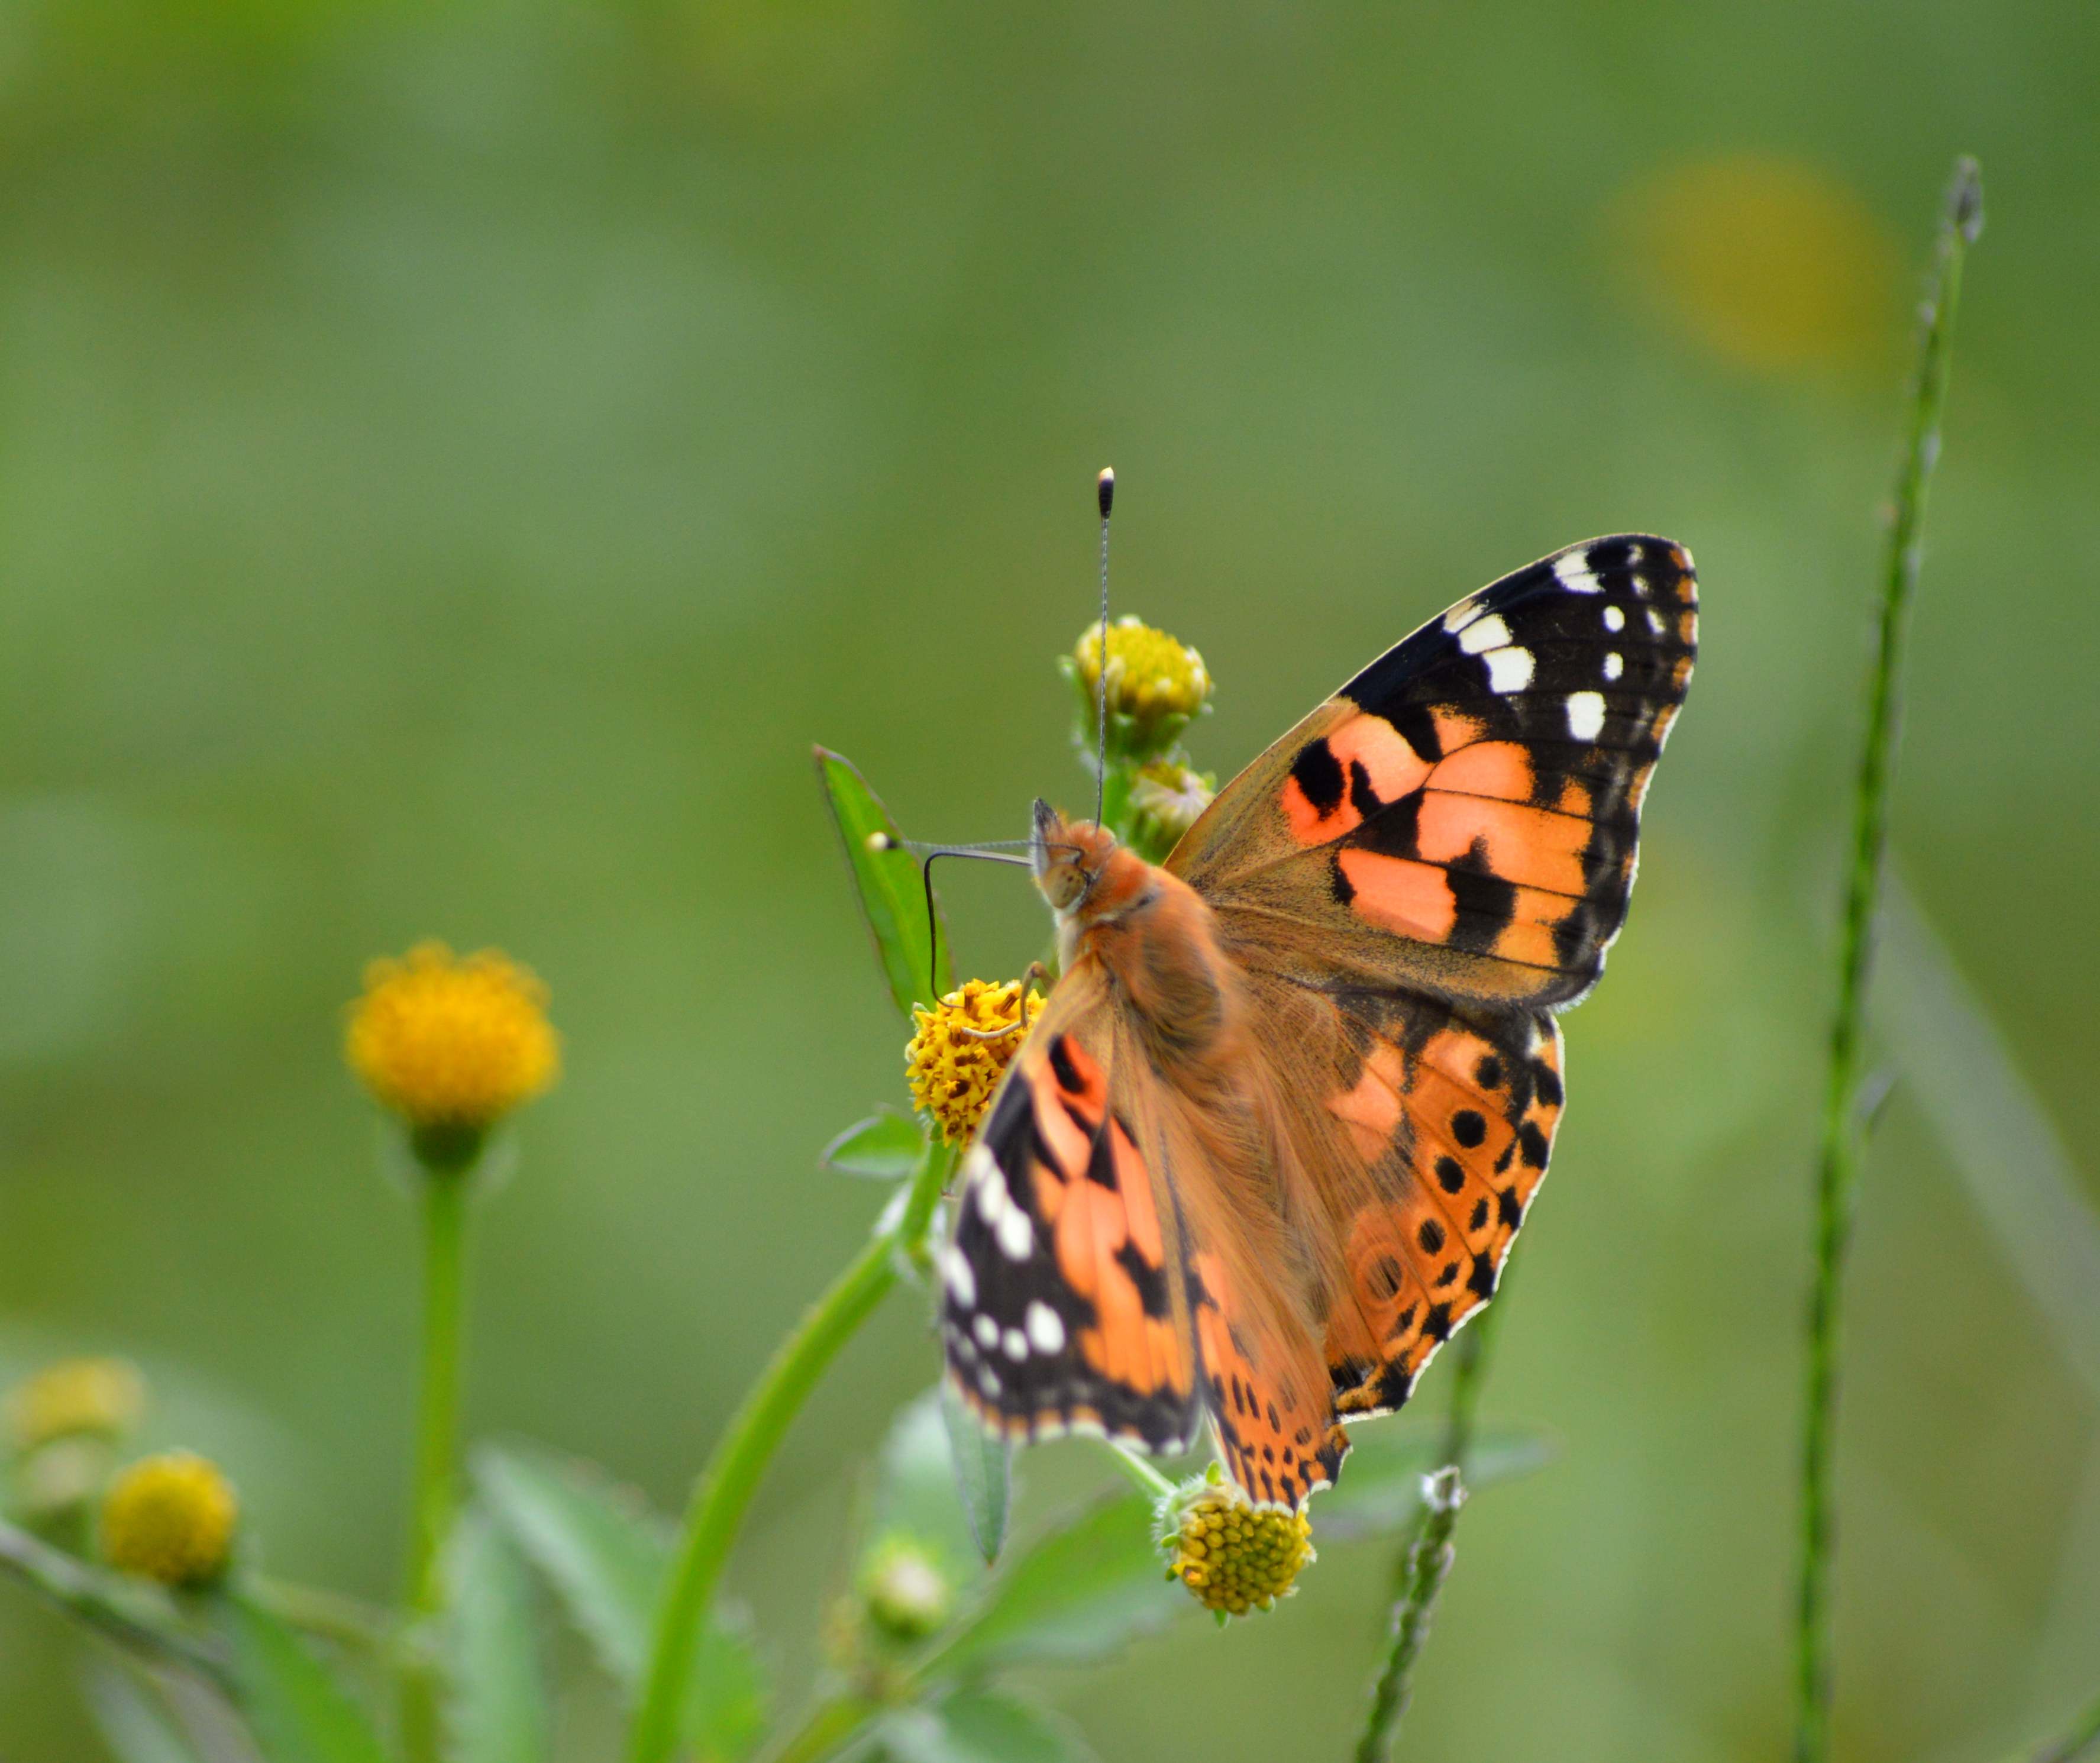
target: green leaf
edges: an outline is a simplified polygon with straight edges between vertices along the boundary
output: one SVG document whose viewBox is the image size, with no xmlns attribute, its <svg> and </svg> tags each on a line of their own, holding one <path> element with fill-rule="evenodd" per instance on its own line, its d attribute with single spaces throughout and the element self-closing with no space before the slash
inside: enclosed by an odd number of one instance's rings
<svg viewBox="0 0 2100 1763">
<path fill-rule="evenodd" d="M 882 1717 L 875 1733 L 883 1753 L 897 1763 L 1093 1763 L 1094 1752 L 1065 1721 L 1008 1692 L 966 1688 L 933 1706 L 898 1709 Z"/>
<path fill-rule="evenodd" d="M 590 1466 L 520 1447 L 486 1448 L 476 1456 L 477 1477 L 492 1509 L 514 1541 L 548 1581 L 610 1675 L 632 1692 L 645 1672 L 661 1588 L 670 1566 L 669 1527 Z M 699 1637 L 689 1678 L 687 1708 L 681 1725 L 686 1745 L 705 1762 L 745 1756 L 765 1725 L 765 1687 L 747 1638 L 717 1614 Z"/>
<path fill-rule="evenodd" d="M 937 1679 L 974 1675 L 995 1664 L 1030 1659 L 1078 1664 L 1115 1652 L 1135 1635 L 1159 1628 L 1176 1615 L 1198 1608 L 1185 1589 L 1164 1580 L 1164 1563 L 1153 1541 L 1154 1502 L 1139 1492 L 1117 1495 L 1082 1511 L 1074 1522 L 1043 1536 L 1011 1560 L 955 1634 L 922 1668 Z"/>
<path fill-rule="evenodd" d="M 888 1540 L 902 1535 L 927 1550 L 950 1579 L 968 1591 L 985 1580 L 985 1563 L 968 1513 L 958 1497 L 958 1472 L 938 1390 L 929 1389 L 899 1412 L 880 1449 L 865 1542 L 867 1549 L 878 1549 Z"/>
<path fill-rule="evenodd" d="M 514 1544 L 485 1510 L 477 1506 L 465 1516 L 453 1540 L 448 1563 L 451 1600 L 448 1754 L 453 1763 L 540 1763 L 551 1753 L 550 1712 L 540 1660 L 538 1629 L 527 1568 Z"/>
<path fill-rule="evenodd" d="M 1423 1479 L 1440 1456 L 1440 1424 L 1432 1429 L 1380 1424 L 1356 1429 L 1350 1453 L 1335 1487 L 1313 1496 L 1311 1509 L 1315 1547 L 1396 1532 L 1410 1524 L 1419 1508 Z M 1465 1480 L 1470 1491 L 1531 1472 L 1551 1460 L 1553 1451 L 1546 1437 L 1533 1429 L 1487 1429 L 1476 1436 L 1467 1452 Z"/>
<path fill-rule="evenodd" d="M 98 1662 L 86 1676 L 86 1696 L 97 1729 L 121 1763 L 201 1763 L 199 1752 L 160 1699 L 148 1692 L 135 1674 L 105 1660 Z"/>
<path fill-rule="evenodd" d="M 1011 1502 L 1012 1442 L 1005 1437 L 995 1438 L 968 1407 L 945 1377 L 936 1393 L 952 1464 L 954 1482 L 977 1550 L 986 1564 L 995 1561 L 1004 1542 Z"/>
<path fill-rule="evenodd" d="M 267 1763 L 386 1763 L 385 1752 L 370 1720 L 286 1624 L 233 1593 L 215 1599 L 214 1624 L 229 1646 L 236 1702 Z"/>
<path fill-rule="evenodd" d="M 934 951 L 924 873 L 918 859 L 902 845 L 902 836 L 886 810 L 851 763 L 820 746 L 814 750 L 818 775 L 840 833 L 846 858 L 893 999 L 907 1018 L 914 1002 L 929 1004 L 952 988 L 946 935 L 940 936 L 938 966 L 933 966 Z"/>
<path fill-rule="evenodd" d="M 886 1111 L 848 1129 L 826 1146 L 820 1157 L 823 1165 L 848 1174 L 884 1180 L 903 1179 L 915 1174 L 925 1158 L 927 1146 L 924 1133 L 916 1120 Z"/>
</svg>

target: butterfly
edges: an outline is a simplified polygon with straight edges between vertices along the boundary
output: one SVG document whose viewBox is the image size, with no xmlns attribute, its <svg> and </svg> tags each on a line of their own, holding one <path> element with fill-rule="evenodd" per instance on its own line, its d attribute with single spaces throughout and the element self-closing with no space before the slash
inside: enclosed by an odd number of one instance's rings
<svg viewBox="0 0 2100 1763">
<path fill-rule="evenodd" d="M 1626 914 L 1643 798 L 1691 676 L 1696 645 L 1696 573 L 1685 549 L 1665 538 L 1628 534 L 1570 546 L 1460 601 L 1365 669 L 1232 780 L 1158 867 L 1100 828 L 1035 803 L 1032 868 L 1057 921 L 1061 975 L 1002 1080 L 963 1164 L 940 1260 L 940 1327 L 949 1377 L 989 1427 L 1018 1439 L 1092 1430 L 1157 1453 L 1189 1450 L 1207 1421 L 1227 1471 L 1254 1504 L 1295 1511 L 1339 1473 L 1350 1421 L 1399 1409 L 1442 1342 L 1488 1301 L 1545 1172 L 1564 1097 L 1558 1012 L 1587 993 Z"/>
</svg>

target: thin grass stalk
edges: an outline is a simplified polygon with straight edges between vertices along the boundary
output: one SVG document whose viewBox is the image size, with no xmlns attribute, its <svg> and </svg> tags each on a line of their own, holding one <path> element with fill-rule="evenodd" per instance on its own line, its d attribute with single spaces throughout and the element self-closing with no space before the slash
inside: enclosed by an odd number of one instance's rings
<svg viewBox="0 0 2100 1763">
<path fill-rule="evenodd" d="M 894 1225 L 878 1233 L 810 1310 L 780 1348 L 732 1420 L 692 1493 L 654 1628 L 647 1674 L 629 1735 L 629 1763 L 665 1763 L 677 1746 L 690 1667 L 700 1632 L 749 1504 L 779 1444 L 832 1360 L 898 1281 L 900 1259 L 921 1265 L 934 1207 L 953 1160 L 951 1152 L 931 1147 Z"/>
<path fill-rule="evenodd" d="M 1411 1695 L 1412 1672 L 1427 1637 L 1429 1621 L 1453 1558 L 1451 1542 L 1458 1508 L 1464 1502 L 1463 1467 L 1471 1443 L 1492 1336 L 1507 1301 L 1503 1295 L 1462 1331 L 1452 1347 L 1454 1373 L 1440 1460 L 1443 1468 L 1424 1481 L 1424 1503 L 1396 1570 L 1388 1654 L 1374 1689 L 1365 1726 L 1355 1754 L 1357 1763 L 1383 1763 L 1389 1758 Z M 1501 1284 L 1507 1293 L 1507 1266 Z"/>
<path fill-rule="evenodd" d="M 1959 161 L 1948 196 L 1925 320 L 1907 444 L 1899 469 L 1883 576 L 1876 651 L 1857 783 L 1851 859 L 1846 877 L 1837 999 L 1829 1042 L 1829 1067 L 1815 1186 L 1815 1262 L 1809 1306 L 1802 1465 L 1800 1562 L 1797 1615 L 1797 1763 L 1828 1763 L 1832 1691 L 1829 1591 L 1833 1543 L 1832 1466 L 1843 1269 L 1855 1206 L 1859 1157 L 1859 1096 L 1862 1065 L 1861 1026 L 1887 824 L 1906 616 L 1919 572 L 1921 532 L 1930 478 L 1938 457 L 1964 255 L 1982 228 L 1981 182 L 1975 161 Z"/>
</svg>

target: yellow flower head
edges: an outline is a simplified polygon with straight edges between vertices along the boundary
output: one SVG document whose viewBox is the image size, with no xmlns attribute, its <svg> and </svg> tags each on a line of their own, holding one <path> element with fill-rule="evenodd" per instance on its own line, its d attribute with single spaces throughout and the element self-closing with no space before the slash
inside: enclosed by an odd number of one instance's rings
<svg viewBox="0 0 2100 1763">
<path fill-rule="evenodd" d="M 81 1358 L 55 1362 L 9 1392 L 5 1409 L 7 1438 L 16 1451 L 28 1454 L 55 1440 L 82 1434 L 115 1438 L 135 1428 L 143 1412 L 146 1390 L 141 1374 L 129 1361 L 112 1358 Z"/>
<path fill-rule="evenodd" d="M 1164 632 L 1145 625 L 1134 616 L 1127 616 L 1107 629 L 1107 700 L 1112 751 L 1134 758 L 1163 751 L 1208 703 L 1212 683 L 1199 652 Z M 1080 635 L 1065 665 L 1084 706 L 1081 731 L 1090 746 L 1101 674 L 1101 629 L 1096 624 Z"/>
<path fill-rule="evenodd" d="M 972 1138 L 999 1080 L 1017 1050 L 1042 1001 L 1040 992 L 1030 991 L 1023 1022 L 1020 980 L 996 984 L 973 979 L 946 996 L 934 1009 L 914 1008 L 915 1033 L 905 1049 L 908 1083 L 914 1106 L 934 1120 L 946 1144 L 961 1145 Z"/>
<path fill-rule="evenodd" d="M 400 960 L 377 960 L 366 969 L 364 993 L 351 1008 L 346 1042 L 346 1060 L 374 1097 L 420 1131 L 475 1135 L 549 1087 L 559 1074 L 558 1040 L 545 1017 L 546 988 L 532 971 L 493 949 L 458 958 L 442 943 L 426 942 Z"/>
<path fill-rule="evenodd" d="M 1166 855 L 1208 807 L 1215 795 L 1213 780 L 1173 761 L 1158 758 L 1142 766 L 1132 784 L 1128 800 L 1132 817 L 1132 842 L 1140 854 L 1156 862 Z"/>
<path fill-rule="evenodd" d="M 1301 1569 L 1317 1558 L 1311 1545 L 1309 1518 L 1304 1514 L 1253 1508 L 1236 1485 L 1211 1479 L 1184 1490 L 1167 1507 L 1167 1529 L 1161 1546 L 1172 1556 L 1167 1576 L 1180 1580 L 1201 1604 L 1220 1615 L 1245 1616 L 1255 1609 L 1268 1610 L 1277 1598 L 1291 1594 Z"/>
<path fill-rule="evenodd" d="M 103 1555 L 114 1568 L 171 1586 L 189 1588 L 204 1585 L 219 1576 L 228 1562 L 239 1506 L 232 1487 L 213 1463 L 191 1453 L 178 1451 L 149 1457 L 130 1467 L 117 1479 L 105 1498 L 100 1522 Z"/>
<path fill-rule="evenodd" d="M 862 1599 L 869 1622 L 885 1638 L 908 1645 L 924 1639 L 940 1629 L 953 1606 L 953 1588 L 936 1561 L 911 1537 L 900 1535 L 886 1539 L 872 1551 L 861 1579 Z"/>
</svg>

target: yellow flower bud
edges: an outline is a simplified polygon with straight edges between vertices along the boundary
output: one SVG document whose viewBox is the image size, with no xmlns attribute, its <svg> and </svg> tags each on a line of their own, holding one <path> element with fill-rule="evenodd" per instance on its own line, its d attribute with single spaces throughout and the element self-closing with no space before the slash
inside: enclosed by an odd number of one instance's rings
<svg viewBox="0 0 2100 1763">
<path fill-rule="evenodd" d="M 364 993 L 351 1007 L 346 1040 L 346 1060 L 376 1099 L 404 1119 L 418 1136 L 419 1149 L 451 1144 L 469 1153 L 484 1132 L 514 1109 L 549 1088 L 559 1074 L 558 1039 L 545 1017 L 546 988 L 531 971 L 494 949 L 458 958 L 442 943 L 427 942 L 413 948 L 404 960 L 377 960 L 366 969 Z"/>
<path fill-rule="evenodd" d="M 933 1120 L 945 1143 L 963 1145 L 973 1137 L 996 1085 L 1019 1047 L 1042 1002 L 1040 992 L 1030 991 L 1023 1023 L 1020 980 L 998 984 L 973 979 L 947 995 L 933 1009 L 914 1008 L 915 1033 L 905 1049 L 908 1085 L 915 1107 Z"/>
<path fill-rule="evenodd" d="M 1167 634 L 1143 624 L 1133 614 L 1110 625 L 1107 632 L 1106 697 L 1111 755 L 1140 758 L 1167 749 L 1193 718 L 1207 707 L 1212 685 L 1200 653 Z M 1080 732 L 1091 747 L 1101 676 L 1101 629 L 1097 624 L 1082 634 L 1064 664 L 1084 707 Z"/>
<path fill-rule="evenodd" d="M 112 1485 L 104 1503 L 101 1523 L 102 1552 L 112 1567 L 174 1587 L 194 1588 L 216 1580 L 227 1566 L 238 1513 L 238 1501 L 229 1482 L 213 1463 L 191 1453 L 177 1451 L 146 1458 L 125 1471 Z"/>
<path fill-rule="evenodd" d="M 1215 795 L 1214 779 L 1173 761 L 1157 759 L 1143 765 L 1132 781 L 1128 797 L 1132 846 L 1149 861 L 1161 861 L 1208 807 Z"/>
<path fill-rule="evenodd" d="M 112 1358 L 81 1358 L 61 1361 L 49 1366 L 10 1391 L 6 1404 L 7 1436 L 15 1450 L 25 1454 L 59 1439 L 83 1434 L 115 1438 L 135 1428 L 143 1412 L 145 1385 L 138 1369 L 126 1360 Z"/>
<path fill-rule="evenodd" d="M 1185 1487 L 1168 1505 L 1162 1548 L 1171 1556 L 1168 1577 L 1178 1579 L 1204 1607 L 1224 1615 L 1244 1616 L 1256 1609 L 1267 1610 L 1277 1597 L 1290 1595 L 1301 1570 L 1317 1558 L 1311 1545 L 1309 1518 L 1304 1513 L 1255 1509 L 1235 1484 L 1213 1480 Z"/>
</svg>

